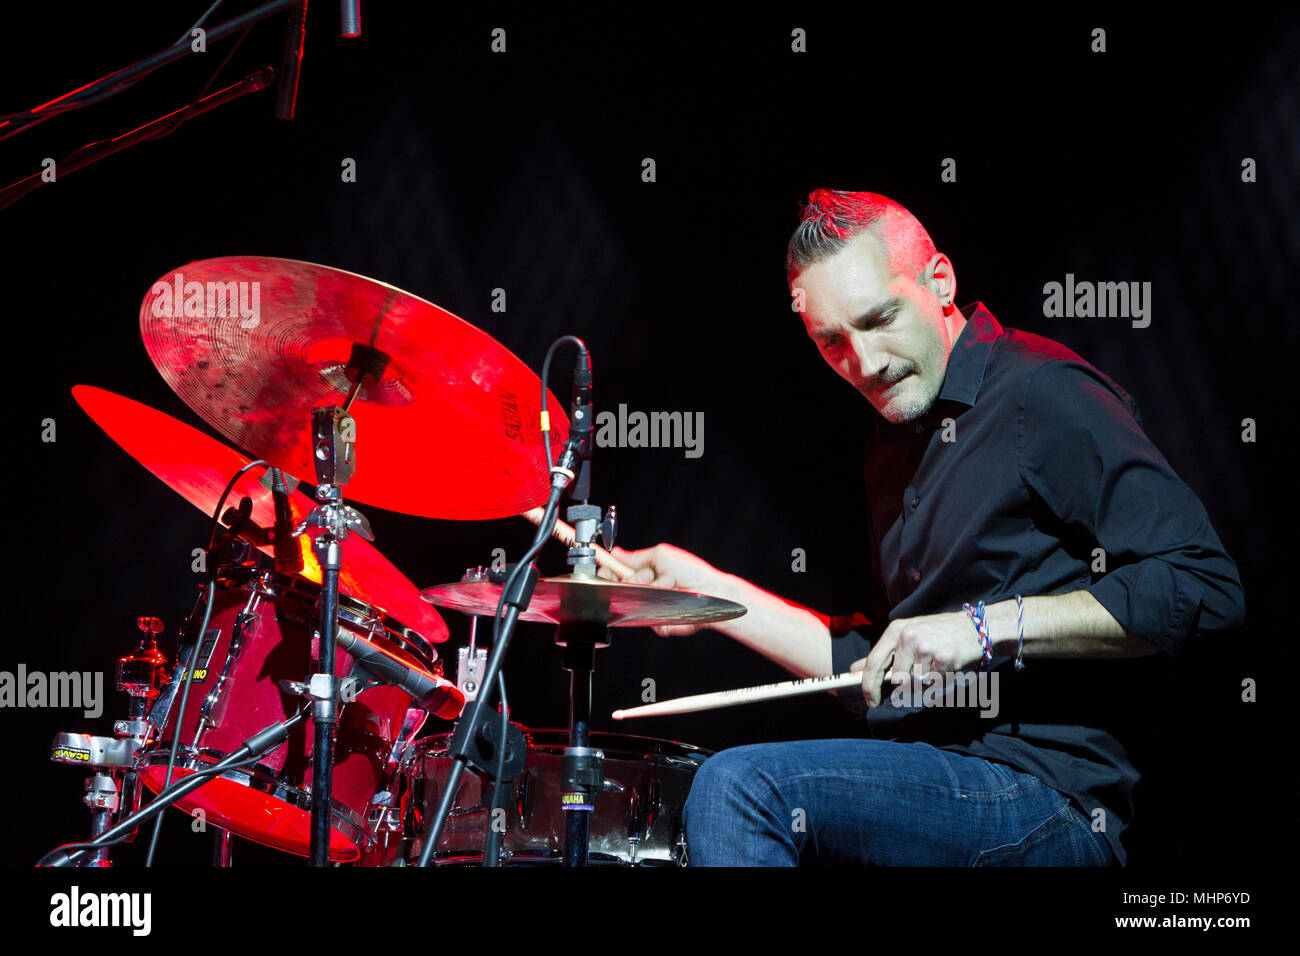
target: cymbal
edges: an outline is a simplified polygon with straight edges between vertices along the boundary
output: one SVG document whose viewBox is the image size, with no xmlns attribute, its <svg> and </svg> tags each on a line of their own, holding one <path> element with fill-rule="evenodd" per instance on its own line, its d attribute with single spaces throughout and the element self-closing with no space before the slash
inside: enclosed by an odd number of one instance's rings
<svg viewBox="0 0 1300 956">
<path fill-rule="evenodd" d="M 545 502 L 550 487 L 540 429 L 540 378 L 494 338 L 444 309 L 390 285 L 335 268 L 289 259 L 245 256 L 208 259 L 184 264 L 155 282 L 141 304 L 140 326 L 145 348 L 166 382 L 199 416 L 234 445 L 304 481 L 315 482 L 310 427 L 311 409 L 342 404 L 351 385 L 345 370 L 354 343 L 380 349 L 390 359 L 379 383 L 369 379 L 350 409 L 356 424 L 356 473 L 344 490 L 345 498 L 412 515 L 450 519 L 490 519 L 516 515 Z M 548 396 L 553 456 L 558 458 L 569 428 L 562 405 Z"/>
<path fill-rule="evenodd" d="M 211 516 L 228 481 L 251 460 L 220 442 L 163 413 L 112 392 L 81 384 L 72 389 L 73 398 L 121 449 L 206 515 Z M 354 533 L 344 541 L 340 589 L 351 596 L 383 610 L 432 643 L 448 640 L 448 629 L 436 611 L 421 599 L 416 587 L 370 543 Z M 254 468 L 240 478 L 227 499 L 228 507 L 237 507 L 242 496 L 248 496 L 253 502 L 251 521 L 268 531 L 274 527 L 274 503 L 270 489 L 259 480 L 261 469 Z M 304 559 L 303 577 L 320 585 L 321 569 L 306 534 L 296 539 Z M 295 526 L 316 506 L 312 499 L 296 489 L 288 495 Z M 269 545 L 259 549 L 270 555 L 273 551 Z"/>
<path fill-rule="evenodd" d="M 539 580 L 528 609 L 520 615 L 519 620 L 557 624 L 577 621 L 604 622 L 611 627 L 647 627 L 721 622 L 742 616 L 747 610 L 740 604 L 689 591 L 564 575 Z M 476 615 L 495 616 L 503 585 L 476 576 L 472 579 L 423 589 L 420 596 L 432 604 Z"/>
</svg>

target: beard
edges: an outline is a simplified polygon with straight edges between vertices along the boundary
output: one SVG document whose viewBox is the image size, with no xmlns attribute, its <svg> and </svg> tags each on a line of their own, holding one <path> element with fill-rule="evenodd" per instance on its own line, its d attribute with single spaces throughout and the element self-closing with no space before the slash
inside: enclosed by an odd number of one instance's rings
<svg viewBox="0 0 1300 956">
<path fill-rule="evenodd" d="M 883 418 L 892 424 L 899 425 L 911 423 L 924 416 L 932 409 L 937 395 L 930 395 L 919 375 L 919 369 L 913 362 L 908 364 L 883 381 L 886 388 L 905 379 L 911 379 L 899 394 L 891 396 L 881 405 L 877 406 L 870 392 L 865 395 Z"/>
</svg>

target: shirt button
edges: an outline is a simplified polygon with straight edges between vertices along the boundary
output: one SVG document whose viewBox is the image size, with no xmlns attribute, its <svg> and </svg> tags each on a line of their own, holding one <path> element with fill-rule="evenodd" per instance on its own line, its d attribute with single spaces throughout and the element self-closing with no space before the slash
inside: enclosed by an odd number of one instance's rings
<svg viewBox="0 0 1300 956">
<path fill-rule="evenodd" d="M 915 569 L 911 574 L 912 582 L 919 582 L 921 579 L 921 573 Z"/>
<path fill-rule="evenodd" d="M 913 508 L 919 507 L 919 497 L 913 497 L 910 503 Z"/>
</svg>

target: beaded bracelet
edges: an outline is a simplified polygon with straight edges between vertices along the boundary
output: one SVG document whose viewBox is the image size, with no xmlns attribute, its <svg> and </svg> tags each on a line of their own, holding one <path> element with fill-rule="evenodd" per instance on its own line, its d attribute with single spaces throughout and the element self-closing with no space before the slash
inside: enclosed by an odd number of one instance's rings
<svg viewBox="0 0 1300 956">
<path fill-rule="evenodd" d="M 1024 670 L 1023 655 L 1024 633 L 1024 606 L 1021 594 L 1016 594 L 1015 598 L 1018 608 L 1018 640 L 1016 656 L 1014 666 L 1017 671 Z"/>
<path fill-rule="evenodd" d="M 969 603 L 963 604 L 963 608 L 969 615 L 974 625 L 983 650 L 983 658 L 980 664 L 982 669 L 988 669 L 992 659 L 992 646 L 985 614 L 985 603 L 981 601 L 973 608 Z"/>
</svg>

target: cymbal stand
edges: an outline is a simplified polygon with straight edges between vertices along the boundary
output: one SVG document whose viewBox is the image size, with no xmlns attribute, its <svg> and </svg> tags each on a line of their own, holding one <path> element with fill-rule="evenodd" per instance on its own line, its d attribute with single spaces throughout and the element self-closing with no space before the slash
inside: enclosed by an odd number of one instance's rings
<svg viewBox="0 0 1300 956">
<path fill-rule="evenodd" d="M 320 503 L 294 532 L 295 536 L 306 533 L 313 537 L 313 548 L 323 572 L 320 599 L 319 651 L 316 671 L 308 680 L 308 695 L 312 701 L 313 738 L 311 796 L 310 865 L 317 867 L 329 866 L 335 730 L 339 714 L 339 682 L 336 673 L 336 646 L 338 589 L 342 560 L 342 543 L 354 531 L 370 542 L 375 539 L 366 518 L 342 500 L 342 487 L 350 481 L 355 471 L 355 423 L 349 412 L 367 375 L 379 381 L 390 358 L 380 350 L 354 342 L 346 370 L 356 375 L 343 405 L 313 409 L 311 421 L 313 457 L 317 480 L 316 498 Z"/>
<path fill-rule="evenodd" d="M 557 626 L 555 642 L 562 647 L 562 666 L 570 672 L 569 735 L 561 766 L 561 799 L 565 822 L 563 866 L 570 867 L 587 867 L 591 814 L 594 810 L 595 795 L 603 789 L 603 752 L 589 746 L 595 649 L 610 646 L 608 617 L 573 620 L 565 615 L 561 608 L 561 623 Z M 616 525 L 613 507 L 602 522 L 600 507 L 579 503 L 568 508 L 565 514 L 575 530 L 576 541 L 567 554 L 573 576 L 596 578 L 594 539 L 599 531 L 605 549 L 612 548 Z"/>
</svg>

